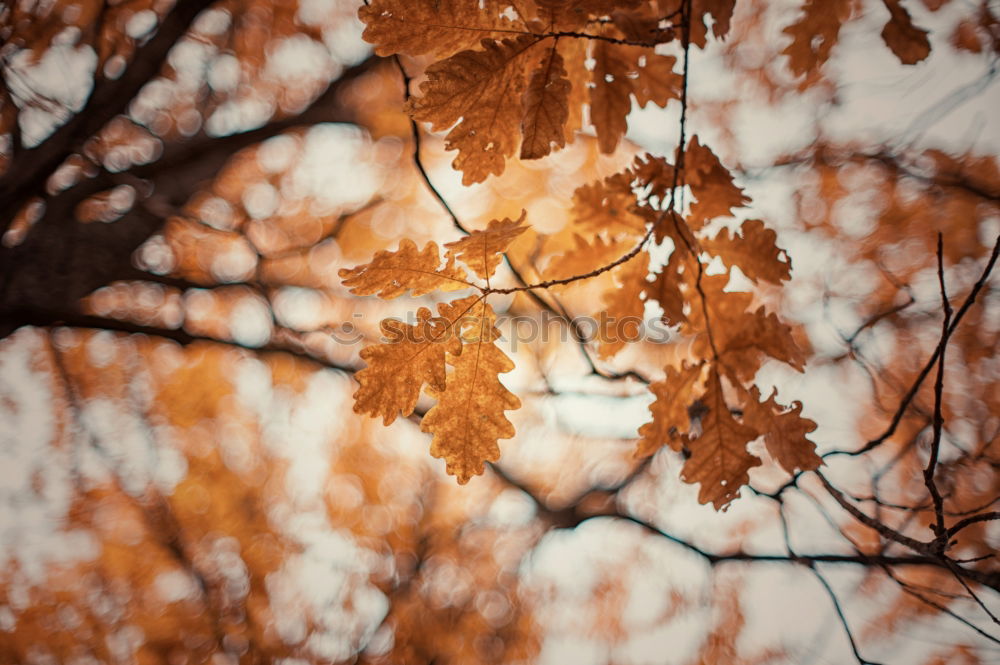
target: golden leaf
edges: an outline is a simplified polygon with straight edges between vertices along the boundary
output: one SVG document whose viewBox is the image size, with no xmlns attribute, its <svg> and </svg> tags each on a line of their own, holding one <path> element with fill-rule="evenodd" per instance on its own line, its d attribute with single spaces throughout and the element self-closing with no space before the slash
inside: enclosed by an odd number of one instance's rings
<svg viewBox="0 0 1000 665">
<path fill-rule="evenodd" d="M 441 57 L 449 55 L 460 50 L 477 46 L 483 38 L 501 38 L 516 29 L 525 29 L 521 19 L 510 19 L 504 12 L 508 5 L 492 0 L 482 3 L 477 0 L 372 0 L 371 4 L 360 7 L 358 15 L 366 25 L 362 38 L 375 45 L 375 52 L 382 56 L 404 53 L 411 56 L 427 53 Z"/>
<path fill-rule="evenodd" d="M 593 242 L 589 243 L 580 235 L 574 234 L 575 249 L 554 258 L 545 269 L 545 276 L 550 279 L 562 279 L 576 275 L 590 272 L 595 268 L 612 262 L 626 254 L 633 247 L 629 242 L 618 240 L 605 240 L 599 236 L 595 237 Z"/>
<path fill-rule="evenodd" d="M 688 433 L 691 427 L 689 409 L 694 400 L 694 396 L 702 374 L 703 365 L 688 365 L 684 362 L 679 371 L 668 365 L 664 380 L 650 384 L 650 390 L 657 398 L 648 406 L 652 416 L 651 421 L 641 426 L 638 432 L 640 438 L 635 453 L 635 457 L 645 457 L 653 454 L 665 444 L 678 452 L 682 445 L 681 436 Z"/>
<path fill-rule="evenodd" d="M 431 310 L 423 307 L 417 311 L 417 324 L 411 325 L 391 318 L 381 321 L 382 332 L 391 342 L 365 347 L 359 355 L 369 365 L 354 375 L 361 386 L 355 394 L 354 412 L 382 418 L 385 425 L 391 424 L 398 415 L 408 416 L 412 413 L 424 383 L 438 390 L 444 390 L 446 378 L 445 353 L 461 354 L 461 340 L 452 328 L 459 315 L 445 304 L 438 304 L 440 317 L 431 318 Z"/>
<path fill-rule="evenodd" d="M 485 230 L 474 230 L 467 236 L 459 240 L 445 244 L 448 257 L 460 260 L 478 276 L 487 280 L 492 276 L 502 260 L 502 255 L 516 238 L 528 228 L 523 225 L 526 213 L 523 209 L 520 216 L 515 222 L 506 217 L 502 220 L 492 219 Z"/>
<path fill-rule="evenodd" d="M 760 460 L 746 451 L 746 444 L 760 436 L 756 429 L 735 420 L 724 398 L 720 377 L 714 367 L 710 370 L 705 393 L 701 399 L 707 409 L 702 418 L 702 434 L 688 443 L 692 455 L 685 463 L 682 470 L 682 479 L 689 483 L 700 483 L 698 502 L 703 503 L 712 503 L 716 510 L 722 510 L 738 495 L 740 488 L 748 482 L 748 470 L 760 464 Z"/>
<path fill-rule="evenodd" d="M 583 185 L 576 189 L 573 196 L 573 215 L 576 223 L 590 231 L 626 232 L 638 238 L 645 230 L 646 220 L 633 210 L 637 202 L 632 187 L 632 174 L 627 171 L 609 176 L 603 180 Z"/>
<path fill-rule="evenodd" d="M 499 460 L 498 439 L 514 437 L 515 429 L 503 412 L 520 408 L 520 400 L 501 384 L 497 374 L 511 371 L 515 365 L 493 342 L 501 335 L 494 325 L 495 315 L 490 305 L 476 295 L 451 303 L 453 308 L 466 310 L 461 326 L 463 348 L 460 355 L 449 354 L 448 363 L 453 367 L 443 391 L 432 389 L 429 394 L 438 398 L 438 402 L 423 418 L 420 429 L 433 435 L 431 455 L 446 460 L 446 470 L 463 485 L 474 475 L 483 474 L 485 462 Z"/>
<path fill-rule="evenodd" d="M 686 180 L 696 200 L 691 206 L 689 218 L 692 228 L 699 229 L 706 221 L 719 216 L 729 216 L 733 208 L 745 206 L 751 200 L 734 184 L 732 176 L 711 149 L 700 144 L 697 137 L 693 137 L 685 152 Z"/>
<path fill-rule="evenodd" d="M 805 436 L 817 428 L 817 423 L 801 416 L 802 403 L 797 401 L 793 402 L 790 410 L 775 401 L 777 390 L 765 401 L 761 403 L 759 389 L 752 385 L 744 402 L 744 421 L 749 425 L 764 433 L 764 441 L 770 455 L 789 473 L 816 469 L 824 462 L 815 452 L 815 444 Z"/>
<path fill-rule="evenodd" d="M 406 108 L 415 120 L 429 122 L 435 131 L 451 128 L 446 137 L 446 149 L 460 151 L 453 163 L 454 168 L 463 172 L 463 184 L 468 185 L 485 180 L 491 174 L 498 175 L 503 172 L 506 158 L 515 152 L 523 111 L 521 96 L 525 87 L 524 74 L 531 59 L 527 52 L 540 38 L 528 35 L 496 42 L 483 39 L 481 51 L 465 50 L 432 65 L 426 70 L 427 80 L 419 86 L 423 96 L 411 98 Z"/>
<path fill-rule="evenodd" d="M 931 49 L 927 31 L 914 26 L 907 10 L 901 5 L 900 0 L 883 0 L 886 7 L 890 13 L 890 19 L 883 28 L 881 35 L 886 44 L 898 58 L 902 64 L 911 65 L 921 61 L 928 57 Z"/>
<path fill-rule="evenodd" d="M 338 271 L 344 285 L 355 295 L 370 295 L 375 294 L 384 299 L 391 299 L 404 294 L 409 290 L 413 296 L 423 295 L 435 290 L 453 291 L 472 286 L 467 280 L 467 275 L 461 268 L 454 265 L 454 258 L 450 256 L 444 267 L 440 267 L 441 260 L 437 245 L 432 240 L 419 253 L 416 246 L 410 239 L 403 239 L 395 252 L 385 250 L 377 252 L 370 262 L 348 269 Z"/>
<path fill-rule="evenodd" d="M 760 279 L 776 284 L 790 278 L 791 263 L 784 251 L 776 246 L 777 235 L 773 230 L 766 228 L 761 220 L 745 220 L 741 226 L 740 237 L 726 229 L 721 229 L 714 239 L 702 240 L 702 247 L 714 255 L 720 257 L 728 266 L 738 266 L 743 273 L 755 283 Z"/>
<path fill-rule="evenodd" d="M 568 99 L 571 87 L 562 59 L 554 43 L 531 75 L 523 100 L 524 112 L 521 125 L 522 141 L 520 159 L 536 159 L 549 155 L 553 142 L 559 149 L 565 145 L 564 127 L 569 116 Z"/>
</svg>

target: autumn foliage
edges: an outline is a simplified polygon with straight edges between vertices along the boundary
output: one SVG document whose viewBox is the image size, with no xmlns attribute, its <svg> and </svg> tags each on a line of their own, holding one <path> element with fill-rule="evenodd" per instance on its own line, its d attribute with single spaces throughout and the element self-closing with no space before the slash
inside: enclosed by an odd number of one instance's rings
<svg viewBox="0 0 1000 665">
<path fill-rule="evenodd" d="M 998 535 L 1000 484 L 997 281 L 1000 193 L 996 122 L 981 111 L 1000 52 L 1000 26 L 992 3 L 939 0 L 369 0 L 358 2 L 13 2 L 0 11 L 0 455 L 11 470 L 0 486 L 0 663 L 804 663 L 987 663 L 1000 641 Z M 890 123 L 869 119 L 855 79 L 869 66 L 901 88 L 954 67 L 968 73 L 962 89 L 894 102 Z M 971 130 L 944 122 L 968 106 Z"/>
</svg>

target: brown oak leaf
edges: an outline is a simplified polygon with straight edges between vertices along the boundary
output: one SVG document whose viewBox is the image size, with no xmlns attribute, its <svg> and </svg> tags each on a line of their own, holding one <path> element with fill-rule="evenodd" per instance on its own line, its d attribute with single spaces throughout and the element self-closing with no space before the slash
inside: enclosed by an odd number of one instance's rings
<svg viewBox="0 0 1000 665">
<path fill-rule="evenodd" d="M 512 242 L 528 228 L 523 225 L 526 215 L 524 210 L 515 222 L 508 218 L 491 220 L 486 230 L 474 230 L 465 238 L 445 244 L 448 256 L 456 258 L 467 266 L 479 277 L 487 280 L 492 276 L 502 260 L 502 256 Z"/>
<path fill-rule="evenodd" d="M 901 4 L 900 0 L 882 0 L 890 13 L 890 19 L 883 28 L 881 35 L 886 44 L 898 58 L 902 64 L 911 65 L 926 59 L 930 53 L 931 47 L 927 36 L 928 31 L 915 27 L 908 12 Z"/>
<path fill-rule="evenodd" d="M 569 116 L 568 97 L 572 86 L 567 77 L 566 69 L 554 43 L 531 74 L 523 100 L 524 108 L 521 125 L 522 141 L 520 159 L 538 159 L 551 153 L 553 143 L 558 148 L 562 148 L 566 142 L 564 127 Z"/>
<path fill-rule="evenodd" d="M 638 103 L 644 107 L 649 101 L 663 107 L 672 99 L 680 97 L 682 77 L 672 71 L 676 58 L 652 53 L 651 49 L 597 41 L 593 46 L 592 57 L 595 61 L 590 92 L 590 116 L 596 131 L 601 152 L 612 153 L 627 130 L 627 116 L 631 108 L 631 95 L 635 94 Z"/>
<path fill-rule="evenodd" d="M 423 250 L 418 251 L 414 242 L 403 238 L 396 252 L 384 250 L 377 252 L 369 263 L 338 271 L 342 282 L 355 295 L 376 295 L 385 299 L 395 298 L 410 291 L 413 296 L 424 295 L 435 290 L 454 291 L 471 286 L 464 271 L 454 264 L 454 258 L 450 257 L 444 266 L 440 267 L 441 261 L 438 246 L 432 241 L 427 243 Z"/>
<path fill-rule="evenodd" d="M 719 257 L 729 266 L 738 266 L 743 273 L 755 283 L 760 279 L 776 284 L 790 278 L 791 263 L 785 252 L 776 245 L 777 235 L 773 230 L 766 228 L 761 220 L 745 220 L 741 227 L 739 236 L 725 228 L 720 230 L 714 238 L 702 240 L 701 246 L 712 254 Z"/>
<path fill-rule="evenodd" d="M 702 417 L 702 434 L 688 443 L 691 453 L 682 470 L 682 479 L 689 483 L 701 483 L 698 498 L 699 503 L 712 503 L 716 510 L 724 510 L 732 500 L 738 496 L 740 488 L 748 482 L 748 470 L 761 464 L 759 459 L 747 451 L 746 445 L 760 434 L 755 428 L 739 422 L 733 416 L 725 400 L 719 375 L 713 366 L 709 373 L 705 393 L 701 399 L 708 411 Z"/>
<path fill-rule="evenodd" d="M 447 362 L 452 366 L 444 391 L 433 389 L 428 392 L 439 400 L 422 419 L 421 430 L 432 434 L 431 455 L 445 460 L 447 473 L 455 475 L 460 484 L 465 484 L 474 475 L 483 474 L 485 461 L 498 461 L 500 454 L 497 439 L 514 437 L 515 429 L 503 412 L 520 408 L 520 400 L 503 386 L 497 375 L 513 370 L 515 364 L 493 343 L 501 335 L 495 327 L 495 315 L 490 305 L 476 295 L 451 303 L 454 308 L 465 310 L 460 324 L 463 349 L 459 355 L 449 354 Z"/>
<path fill-rule="evenodd" d="M 413 56 L 427 53 L 441 57 L 450 55 L 460 50 L 477 46 L 483 38 L 503 38 L 512 30 L 525 28 L 521 18 L 511 18 L 505 10 L 512 5 L 506 2 L 469 0 L 371 0 L 370 4 L 363 5 L 358 11 L 359 17 L 366 25 L 362 38 L 375 45 L 375 52 L 382 56 L 404 53 Z"/>
<path fill-rule="evenodd" d="M 743 401 L 744 413 L 743 420 L 749 425 L 764 433 L 764 441 L 769 454 L 789 473 L 816 469 L 824 462 L 815 452 L 815 444 L 806 437 L 817 428 L 817 423 L 801 416 L 802 404 L 796 400 L 789 409 L 776 402 L 777 390 L 762 404 L 760 392 L 756 386 L 751 386 Z"/>
<path fill-rule="evenodd" d="M 420 85 L 422 96 L 410 98 L 406 109 L 416 121 L 429 122 L 435 132 L 451 128 L 446 137 L 446 149 L 459 151 L 452 165 L 463 173 L 463 185 L 471 185 L 503 172 L 506 158 L 512 156 L 517 146 L 523 113 L 522 96 L 525 86 L 525 72 L 533 59 L 530 48 L 540 40 L 537 36 L 526 35 L 500 41 L 482 40 L 483 50 L 464 50 L 427 68 L 427 80 Z"/>
<path fill-rule="evenodd" d="M 446 378 L 445 353 L 461 354 L 461 341 L 451 328 L 455 319 L 448 320 L 447 315 L 458 316 L 446 305 L 442 304 L 438 306 L 441 317 L 432 317 L 429 309 L 423 307 L 418 310 L 416 324 L 410 325 L 393 318 L 381 321 L 382 334 L 391 342 L 365 347 L 359 355 L 369 365 L 354 375 L 361 386 L 355 393 L 354 412 L 382 418 L 385 425 L 391 424 L 398 415 L 408 416 L 412 413 L 424 383 L 437 390 L 444 390 Z"/>
<path fill-rule="evenodd" d="M 687 434 L 691 428 L 689 407 L 695 400 L 703 370 L 703 365 L 690 365 L 683 363 L 679 371 L 668 365 L 664 379 L 650 384 L 650 389 L 657 399 L 648 406 L 653 419 L 640 427 L 638 433 L 640 438 L 635 453 L 635 457 L 645 457 L 653 454 L 664 445 L 668 445 L 676 451 L 680 451 L 682 444 L 681 435 Z"/>
<path fill-rule="evenodd" d="M 803 15 L 796 21 L 782 31 L 792 37 L 792 42 L 781 53 L 789 57 L 789 66 L 794 75 L 801 76 L 815 72 L 825 63 L 838 39 L 841 26 L 850 18 L 856 0 L 805 0 L 802 7 Z"/>
<path fill-rule="evenodd" d="M 697 230 L 707 221 L 716 217 L 730 215 L 733 208 L 742 207 L 749 203 L 750 199 L 743 194 L 743 190 L 735 185 L 732 176 L 711 149 L 701 144 L 697 137 L 693 137 L 689 144 L 685 153 L 685 170 L 686 180 L 696 200 L 690 207 L 689 222 L 692 228 Z"/>
</svg>

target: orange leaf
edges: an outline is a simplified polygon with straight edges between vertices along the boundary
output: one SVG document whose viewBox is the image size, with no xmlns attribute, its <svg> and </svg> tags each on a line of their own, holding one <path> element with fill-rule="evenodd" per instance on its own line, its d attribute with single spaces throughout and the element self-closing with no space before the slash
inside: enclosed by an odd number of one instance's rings
<svg viewBox="0 0 1000 665">
<path fill-rule="evenodd" d="M 462 269 L 454 265 L 454 257 L 450 257 L 444 267 L 439 267 L 441 262 L 437 244 L 429 241 L 419 253 L 414 242 L 404 238 L 395 252 L 383 250 L 376 253 L 371 262 L 348 269 L 341 269 L 338 274 L 354 295 L 376 295 L 388 300 L 404 294 L 409 290 L 414 297 L 436 290 L 452 291 L 472 286 L 466 279 L 467 275 Z"/>
<path fill-rule="evenodd" d="M 565 145 L 564 127 L 569 116 L 568 101 L 571 85 L 561 57 L 554 44 L 531 75 L 523 100 L 524 110 L 521 127 L 522 137 L 520 159 L 536 159 L 549 155 L 553 142 L 559 149 Z"/>
<path fill-rule="evenodd" d="M 573 215 L 577 224 L 593 232 L 606 231 L 614 232 L 627 231 L 630 235 L 639 236 L 645 231 L 645 219 L 636 214 L 633 209 L 637 202 L 632 187 L 632 174 L 628 171 L 612 175 L 602 180 L 580 186 L 573 194 Z"/>
<path fill-rule="evenodd" d="M 578 234 L 574 234 L 575 249 L 554 258 L 546 268 L 545 274 L 548 279 L 562 279 L 575 275 L 587 273 L 600 266 L 608 264 L 626 254 L 634 246 L 627 242 L 619 240 L 606 241 L 599 236 L 595 237 L 593 243 L 589 243 Z"/>
<path fill-rule="evenodd" d="M 474 230 L 465 238 L 445 244 L 448 258 L 455 258 L 463 262 L 480 278 L 487 279 L 492 276 L 502 260 L 502 255 L 507 249 L 511 242 L 527 229 L 523 224 L 526 213 L 523 209 L 521 215 L 515 222 L 506 217 L 502 220 L 492 219 L 485 230 Z"/>
<path fill-rule="evenodd" d="M 648 406 L 653 417 L 651 421 L 641 426 L 638 433 L 640 438 L 635 454 L 636 457 L 645 457 L 654 453 L 665 444 L 678 451 L 682 445 L 680 436 L 688 433 L 691 427 L 689 407 L 695 401 L 694 393 L 700 382 L 703 365 L 688 365 L 684 363 L 679 371 L 667 366 L 665 379 L 650 384 L 650 389 L 657 399 Z"/>
<path fill-rule="evenodd" d="M 898 0 L 882 0 L 890 13 L 890 19 L 883 28 L 881 35 L 886 44 L 898 58 L 902 64 L 911 65 L 921 61 L 928 57 L 931 47 L 927 36 L 928 32 L 913 25 L 910 15 Z"/>
<path fill-rule="evenodd" d="M 508 18 L 504 11 L 508 5 L 493 0 L 483 3 L 473 0 L 372 0 L 370 4 L 360 7 L 357 14 L 366 25 L 362 38 L 375 45 L 375 52 L 382 56 L 404 53 L 411 56 L 427 53 L 439 56 L 447 56 L 459 50 L 476 46 L 486 37 L 501 38 L 511 30 L 524 28 L 522 20 Z"/>
<path fill-rule="evenodd" d="M 688 272 L 693 269 L 694 264 L 690 259 L 686 261 L 681 257 L 690 256 L 683 248 L 675 248 L 671 254 L 667 264 L 655 276 L 654 283 L 645 285 L 647 298 L 658 302 L 663 311 L 661 320 L 669 325 L 679 325 L 689 320 L 683 311 L 687 300 L 681 288 L 688 290 L 688 286 L 694 283 L 695 274 Z"/>
<path fill-rule="evenodd" d="M 760 402 L 760 392 L 756 386 L 751 386 L 744 402 L 744 421 L 749 425 L 764 433 L 764 441 L 770 455 L 787 471 L 793 474 L 799 471 L 814 470 L 822 464 L 822 460 L 815 452 L 815 444 L 805 436 L 817 428 L 817 423 L 801 416 L 802 403 L 797 401 L 793 402 L 790 410 L 775 401 L 776 391 L 764 402 Z"/>
<path fill-rule="evenodd" d="M 679 98 L 682 78 L 673 72 L 675 57 L 655 54 L 648 48 L 612 44 L 604 41 L 597 41 L 593 47 L 593 58 L 595 62 L 590 93 L 590 106 L 591 120 L 596 130 L 601 151 L 607 153 L 612 152 L 627 129 L 626 117 L 631 109 L 631 95 L 635 94 L 638 103 L 642 106 L 651 101 L 660 106 L 665 106 L 670 99 Z"/>
<path fill-rule="evenodd" d="M 854 5 L 854 0 L 805 0 L 802 7 L 803 15 L 794 23 L 785 28 L 783 32 L 791 36 L 794 41 L 781 52 L 789 57 L 789 67 L 797 77 L 816 71 L 825 63 L 838 39 L 841 25 L 849 19 Z"/>
<path fill-rule="evenodd" d="M 790 278 L 791 263 L 784 251 L 776 246 L 777 235 L 774 231 L 765 227 L 761 220 L 747 220 L 741 226 L 740 237 L 726 229 L 721 229 L 714 239 L 701 241 L 702 247 L 731 266 L 738 266 L 745 275 L 755 283 L 760 279 L 776 284 Z"/>
<path fill-rule="evenodd" d="M 686 483 L 701 483 L 698 499 L 700 503 L 712 502 L 716 510 L 723 510 L 739 493 L 740 488 L 748 482 L 748 470 L 760 464 L 760 460 L 746 451 L 746 444 L 760 436 L 754 428 L 736 421 L 724 399 L 720 378 L 713 367 L 709 374 L 705 393 L 701 399 L 708 409 L 702 419 L 702 434 L 688 443 L 692 455 L 685 463 L 682 470 L 682 478 Z"/>
<path fill-rule="evenodd" d="M 452 164 L 455 169 L 463 171 L 463 184 L 468 185 L 485 180 L 491 174 L 498 175 L 503 172 L 506 158 L 513 154 L 518 142 L 518 132 L 524 112 L 521 97 L 525 86 L 524 75 L 530 59 L 527 54 L 530 48 L 540 40 L 537 36 L 525 36 L 496 42 L 484 39 L 481 51 L 465 50 L 432 65 L 426 70 L 427 80 L 419 86 L 423 96 L 411 98 L 406 108 L 415 120 L 430 122 L 435 132 L 452 127 L 446 137 L 446 149 L 460 151 Z"/>
<path fill-rule="evenodd" d="M 511 371 L 515 365 L 493 342 L 501 335 L 494 325 L 495 315 L 491 307 L 476 295 L 451 304 L 456 308 L 464 308 L 466 312 L 461 323 L 463 347 L 460 355 L 449 354 L 448 363 L 453 367 L 444 390 L 431 389 L 430 394 L 438 398 L 438 403 L 422 418 L 421 429 L 432 434 L 431 455 L 446 460 L 446 470 L 463 485 L 474 475 L 483 474 L 485 462 L 499 460 L 498 439 L 514 437 L 515 429 L 503 412 L 519 408 L 521 401 L 501 384 L 497 374 Z"/>
<path fill-rule="evenodd" d="M 696 200 L 691 206 L 689 218 L 692 228 L 698 229 L 707 221 L 716 217 L 730 215 L 733 208 L 742 207 L 749 203 L 750 199 L 744 195 L 742 189 L 736 186 L 731 175 L 711 149 L 700 144 L 697 137 L 693 137 L 685 152 L 686 180 Z"/>
<path fill-rule="evenodd" d="M 424 382 L 438 390 L 444 390 L 446 378 L 445 352 L 457 354 L 461 352 L 461 343 L 457 334 L 451 328 L 459 315 L 444 304 L 438 304 L 440 317 L 432 318 L 430 310 L 423 307 L 417 311 L 417 323 L 412 326 L 392 318 L 381 321 L 382 332 L 391 342 L 365 347 L 359 356 L 369 365 L 355 374 L 360 386 L 355 395 L 354 412 L 382 418 L 385 425 L 391 424 L 399 414 L 406 416 L 412 414 Z"/>
</svg>

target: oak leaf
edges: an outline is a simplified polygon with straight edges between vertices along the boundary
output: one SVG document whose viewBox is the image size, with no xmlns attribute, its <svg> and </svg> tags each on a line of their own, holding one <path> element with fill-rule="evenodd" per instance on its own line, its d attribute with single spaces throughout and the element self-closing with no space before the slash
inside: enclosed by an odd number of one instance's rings
<svg viewBox="0 0 1000 665">
<path fill-rule="evenodd" d="M 362 38 L 375 45 L 375 52 L 382 56 L 404 53 L 413 56 L 427 53 L 441 57 L 449 55 L 460 50 L 477 46 L 483 38 L 502 38 L 512 30 L 525 28 L 520 18 L 511 19 L 505 11 L 511 3 L 489 0 L 485 2 L 474 0 L 373 0 L 358 10 L 359 17 L 366 25 Z"/>
<path fill-rule="evenodd" d="M 693 261 L 683 259 L 687 252 L 681 248 L 675 248 L 665 266 L 656 274 L 652 283 L 645 286 L 647 299 L 655 300 L 662 308 L 661 320 L 668 325 L 680 325 L 687 322 L 688 318 L 683 309 L 689 300 L 684 293 L 691 293 L 690 288 L 694 283 L 695 275 L 691 273 Z"/>
<path fill-rule="evenodd" d="M 633 175 L 627 172 L 617 173 L 602 180 L 580 186 L 574 193 L 572 210 L 575 223 L 591 231 L 626 232 L 637 237 L 645 231 L 646 220 L 632 209 L 638 204 L 632 187 Z"/>
<path fill-rule="evenodd" d="M 740 488 L 748 482 L 748 470 L 761 464 L 760 460 L 746 450 L 746 445 L 760 434 L 755 428 L 739 422 L 733 417 L 725 400 L 719 375 L 714 367 L 710 370 L 705 393 L 700 399 L 708 410 L 702 417 L 702 434 L 688 443 L 691 453 L 682 470 L 682 479 L 689 483 L 700 483 L 698 501 L 703 504 L 711 502 L 717 510 L 724 510 L 732 500 L 738 496 Z"/>
<path fill-rule="evenodd" d="M 707 44 L 707 22 L 702 18 L 706 15 L 710 15 L 712 19 L 712 31 L 715 37 L 723 39 L 728 33 L 737 0 L 692 0 L 690 11 L 691 15 L 690 32 L 690 39 L 691 43 L 703 49 Z"/>
<path fill-rule="evenodd" d="M 574 242 L 576 246 L 573 250 L 558 256 L 551 260 L 545 271 L 546 277 L 552 279 L 563 279 L 576 275 L 588 273 L 596 267 L 606 265 L 622 257 L 632 248 L 632 244 L 623 240 L 607 240 L 597 235 L 591 243 L 578 234 L 574 234 Z"/>
<path fill-rule="evenodd" d="M 522 210 L 521 216 L 515 222 L 508 218 L 491 220 L 486 230 L 474 230 L 467 236 L 457 241 L 446 243 L 447 255 L 465 263 L 478 277 L 489 280 L 502 260 L 502 256 L 512 242 L 528 228 L 523 223 L 527 212 Z"/>
<path fill-rule="evenodd" d="M 702 247 L 714 255 L 720 257 L 728 266 L 737 266 L 750 279 L 755 283 L 760 279 L 776 284 L 790 278 L 791 263 L 784 251 L 776 246 L 777 235 L 773 230 L 766 228 L 761 220 L 745 220 L 741 227 L 739 236 L 724 228 L 712 239 L 701 240 Z"/>
<path fill-rule="evenodd" d="M 783 32 L 792 37 L 792 42 L 781 53 L 789 57 L 789 66 L 794 75 L 801 76 L 815 72 L 825 63 L 838 39 L 841 25 L 849 19 L 856 0 L 805 0 L 802 7 L 803 15 L 794 23 L 786 27 Z"/>
<path fill-rule="evenodd" d="M 735 185 L 732 176 L 711 149 L 699 143 L 697 137 L 693 137 L 689 144 L 685 153 L 685 170 L 686 180 L 696 201 L 691 205 L 689 219 L 691 227 L 697 230 L 707 221 L 716 217 L 730 215 L 733 208 L 742 207 L 749 203 L 750 199 L 743 194 L 743 190 Z"/>
<path fill-rule="evenodd" d="M 435 132 L 451 128 L 446 137 L 446 149 L 459 151 L 452 165 L 463 173 L 463 184 L 470 185 L 503 172 L 506 159 L 515 152 L 523 114 L 522 97 L 525 85 L 525 72 L 533 59 L 530 48 L 540 40 L 537 36 L 525 35 L 500 41 L 482 40 L 483 50 L 464 50 L 427 68 L 427 80 L 420 85 L 422 96 L 410 98 L 406 110 L 415 120 L 429 122 Z"/>
<path fill-rule="evenodd" d="M 395 298 L 410 291 L 413 296 L 424 295 L 435 290 L 454 291 L 471 286 L 464 271 L 454 264 L 454 258 L 450 257 L 442 268 L 438 246 L 432 241 L 427 243 L 423 250 L 418 251 L 414 242 L 403 238 L 397 251 L 378 251 L 369 263 L 338 271 L 342 282 L 355 295 L 376 295 L 385 299 Z"/>
<path fill-rule="evenodd" d="M 751 379 L 762 364 L 761 354 L 783 362 L 800 372 L 804 371 L 807 354 L 793 338 L 791 327 L 779 320 L 775 313 L 766 313 L 762 305 L 754 312 L 746 312 L 736 320 L 730 320 L 728 329 L 724 331 L 720 346 L 720 356 L 724 357 L 727 367 L 733 368 L 734 375 L 744 380 Z"/>
<path fill-rule="evenodd" d="M 460 484 L 465 484 L 474 475 L 483 474 L 485 462 L 499 460 L 498 439 L 514 437 L 515 429 L 503 412 L 520 408 L 520 400 L 503 386 L 497 375 L 513 370 L 515 364 L 493 343 L 501 335 L 495 326 L 495 315 L 490 305 L 477 295 L 450 304 L 457 310 L 463 310 L 460 333 L 463 347 L 459 355 L 449 354 L 446 362 L 453 367 L 444 390 L 433 389 L 428 392 L 439 400 L 422 419 L 421 430 L 432 434 L 431 455 L 445 460 L 447 473 L 455 475 Z"/>
<path fill-rule="evenodd" d="M 928 57 L 931 49 L 927 31 L 916 27 L 906 9 L 901 5 L 900 0 L 882 0 L 890 13 L 890 19 L 883 28 L 881 35 L 886 44 L 898 58 L 902 64 L 911 65 L 921 61 Z"/>
<path fill-rule="evenodd" d="M 822 464 L 822 460 L 815 452 L 815 444 L 806 437 L 817 428 L 817 423 L 801 416 L 802 404 L 797 401 L 793 402 L 790 410 L 775 401 L 777 390 L 761 404 L 760 393 L 756 386 L 751 386 L 744 401 L 744 422 L 764 433 L 764 442 L 769 453 L 786 471 L 793 474 L 801 471 L 814 470 Z"/>
<path fill-rule="evenodd" d="M 561 58 L 554 43 L 532 73 L 523 100 L 524 108 L 521 126 L 522 140 L 520 159 L 536 159 L 550 154 L 552 143 L 558 148 L 565 146 L 566 140 L 564 128 L 569 115 L 568 98 L 572 86 Z"/>
<path fill-rule="evenodd" d="M 682 77 L 672 71 L 676 61 L 674 57 L 655 54 L 648 48 L 614 44 L 604 41 L 597 41 L 593 46 L 592 56 L 594 64 L 590 94 L 590 117 L 596 131 L 601 152 L 612 153 L 627 129 L 627 116 L 631 108 L 631 94 L 635 95 L 638 103 L 644 107 L 649 101 L 663 107 L 672 99 L 680 97 Z"/>
<path fill-rule="evenodd" d="M 385 425 L 391 424 L 398 415 L 408 416 L 412 413 L 424 383 L 437 390 L 444 390 L 446 385 L 445 353 L 460 354 L 462 349 L 460 339 L 451 329 L 456 319 L 449 320 L 446 315 L 453 312 L 444 303 L 438 308 L 442 316 L 432 318 L 430 310 L 423 307 L 418 310 L 416 324 L 412 325 L 391 318 L 381 321 L 382 330 L 389 343 L 372 345 L 361 350 L 360 357 L 369 365 L 355 374 L 360 386 L 355 395 L 354 412 L 382 418 Z"/>
<path fill-rule="evenodd" d="M 635 457 L 645 457 L 653 454 L 664 445 L 668 445 L 676 451 L 680 451 L 682 444 L 680 436 L 688 433 L 691 428 L 690 415 L 690 405 L 694 402 L 704 366 L 683 363 L 679 371 L 668 365 L 664 379 L 650 384 L 650 389 L 656 398 L 648 407 L 653 419 L 640 427 L 638 433 L 640 438 L 635 453 Z"/>
</svg>

